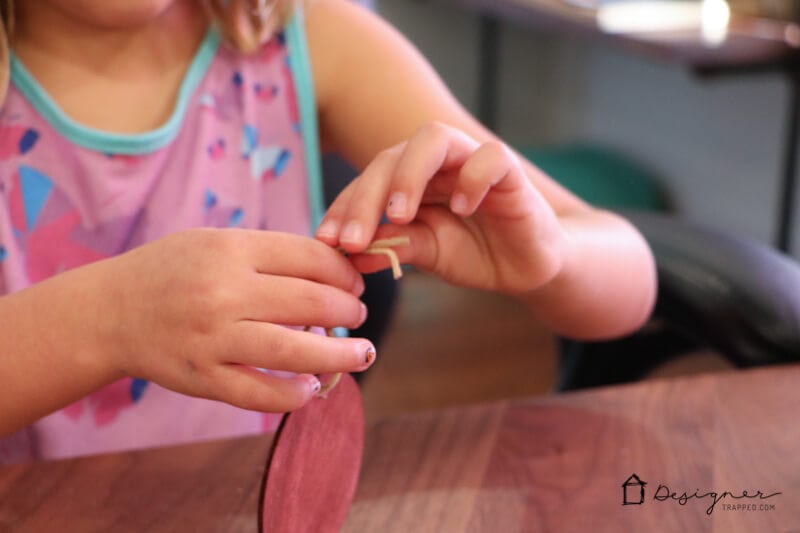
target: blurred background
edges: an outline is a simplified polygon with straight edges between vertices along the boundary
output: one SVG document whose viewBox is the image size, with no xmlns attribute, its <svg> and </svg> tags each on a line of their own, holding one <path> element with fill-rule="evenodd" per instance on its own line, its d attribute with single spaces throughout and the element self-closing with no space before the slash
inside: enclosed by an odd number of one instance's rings
<svg viewBox="0 0 800 533">
<path fill-rule="evenodd" d="M 566 32 L 562 27 L 512 22 L 503 18 L 499 24 L 495 131 L 513 144 L 547 146 L 581 141 L 612 148 L 646 167 L 665 188 L 675 208 L 693 218 L 767 241 L 772 240 L 779 188 L 789 92 L 784 74 L 778 71 L 701 78 L 682 64 Z M 469 2 L 410 0 L 374 0 L 377 11 L 395 25 L 421 49 L 466 108 L 478 113 L 480 18 L 475 10 L 463 7 Z M 769 4 L 800 7 L 800 2 L 772 0 Z M 794 233 L 793 249 L 799 249 L 800 234 Z M 739 0 L 745 5 L 757 4 L 757 0 Z"/>
<path fill-rule="evenodd" d="M 696 222 L 783 249 L 796 258 L 800 252 L 800 232 L 794 230 L 793 202 L 797 193 L 785 181 L 794 174 L 798 84 L 795 48 L 800 40 L 795 20 L 800 20 L 800 3 L 795 0 L 653 0 L 364 0 L 406 35 L 428 58 L 463 105 L 540 166 L 595 204 L 669 211 Z M 419 273 L 411 272 L 402 281 L 397 312 L 377 362 L 363 383 L 368 416 L 522 395 L 550 393 L 556 378 L 557 345 L 546 330 L 535 327 L 525 308 L 507 298 L 448 287 Z M 715 353 L 704 352 L 661 369 L 660 376 L 727 368 Z M 589 170 L 608 174 L 588 184 L 578 179 Z M 656 3 L 673 11 L 651 11 Z M 652 23 L 674 24 L 653 30 Z M 791 215 L 778 221 L 782 210 Z"/>
</svg>

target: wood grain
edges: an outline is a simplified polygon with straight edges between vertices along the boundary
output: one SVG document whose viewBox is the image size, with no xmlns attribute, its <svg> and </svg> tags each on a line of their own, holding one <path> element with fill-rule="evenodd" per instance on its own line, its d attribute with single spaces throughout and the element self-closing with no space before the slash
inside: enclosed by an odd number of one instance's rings
<svg viewBox="0 0 800 533">
<path fill-rule="evenodd" d="M 364 411 L 358 386 L 349 374 L 343 374 L 337 385 L 322 398 L 315 399 L 303 408 L 285 416 L 277 435 L 266 476 L 262 510 L 262 528 L 263 532 L 290 531 L 324 533 L 337 533 L 346 519 L 356 488 L 364 445 Z"/>
<path fill-rule="evenodd" d="M 343 531 L 420 532 L 702 532 L 800 531 L 800 433 L 797 416 L 800 399 L 800 365 L 641 382 L 635 385 L 387 417 L 368 425 L 360 481 Z M 272 436 L 264 436 L 29 465 L 0 468 L 0 531 L 202 531 L 257 531 L 259 491 Z M 642 505 L 623 505 L 623 482 L 634 472 L 646 483 Z M 706 495 L 711 492 L 780 494 L 764 500 L 724 498 L 707 512 L 714 500 L 707 496 L 677 501 L 681 493 Z M 660 484 L 665 494 L 676 493 L 674 498 L 655 499 Z M 752 510 L 725 509 L 738 504 L 755 504 Z"/>
<path fill-rule="evenodd" d="M 800 434 L 796 420 L 800 366 L 649 382 L 631 386 L 391 418 L 378 422 L 368 430 L 362 477 L 345 531 L 557 531 L 660 531 L 693 532 L 800 531 Z M 653 499 L 660 484 L 663 492 L 696 493 L 718 492 L 783 493 L 767 500 L 736 500 L 727 495 L 707 514 L 712 497 L 690 499 L 683 505 L 672 499 L 661 501 Z M 633 472 L 647 482 L 645 503 L 622 506 L 622 484 Z M 740 503 L 775 504 L 774 510 L 726 511 L 722 505 Z"/>
<path fill-rule="evenodd" d="M 75 459 L 0 468 L 0 532 L 39 533 L 52 531 L 101 532 L 113 531 L 204 532 L 257 532 L 260 489 L 273 434 L 260 436 Z"/>
</svg>

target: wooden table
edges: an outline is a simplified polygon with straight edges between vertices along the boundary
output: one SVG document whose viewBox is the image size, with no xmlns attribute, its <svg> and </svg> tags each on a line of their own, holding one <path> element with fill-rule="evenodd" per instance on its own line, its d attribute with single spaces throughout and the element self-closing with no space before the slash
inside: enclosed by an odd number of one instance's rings
<svg viewBox="0 0 800 533">
<path fill-rule="evenodd" d="M 273 433 L 261 436 L 76 459 L 0 468 L 0 532 L 29 532 L 33 533 L 58 532 L 233 532 L 257 531 L 261 487 Z"/>
<path fill-rule="evenodd" d="M 800 532 L 800 365 L 650 382 L 551 397 L 525 399 L 389 418 L 368 427 L 361 481 L 344 530 L 350 532 L 573 531 Z M 271 435 L 253 438 L 0 469 L 0 531 L 257 531 L 259 488 Z M 770 496 L 736 499 L 728 494 L 712 506 L 710 492 Z M 641 505 L 639 485 L 622 486 L 634 473 L 646 484 Z M 702 495 L 679 504 L 682 492 Z"/>
</svg>

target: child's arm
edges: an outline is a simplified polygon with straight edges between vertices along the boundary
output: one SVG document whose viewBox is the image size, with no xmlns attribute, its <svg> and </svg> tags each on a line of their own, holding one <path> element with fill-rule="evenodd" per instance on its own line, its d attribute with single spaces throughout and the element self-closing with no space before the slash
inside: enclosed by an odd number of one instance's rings
<svg viewBox="0 0 800 533">
<path fill-rule="evenodd" d="M 350 252 L 362 251 L 372 238 L 401 234 L 411 236 L 411 246 L 397 249 L 402 259 L 455 283 L 518 294 L 528 301 L 538 316 L 558 333 L 573 337 L 600 338 L 626 333 L 644 323 L 654 302 L 655 280 L 653 261 L 647 245 L 633 227 L 615 214 L 590 208 L 501 143 L 460 107 L 422 57 L 395 31 L 378 18 L 349 2 L 334 0 L 317 0 L 308 8 L 307 23 L 324 142 L 364 171 L 332 205 L 317 237 L 331 245 L 341 244 Z M 366 271 L 386 265 L 379 258 L 356 256 L 356 265 Z M 385 210 L 394 224 L 375 233 L 380 216 Z"/>
<path fill-rule="evenodd" d="M 298 408 L 313 396 L 320 382 L 310 374 L 364 370 L 374 358 L 374 347 L 366 339 L 338 339 L 286 328 L 281 325 L 336 327 L 358 327 L 366 315 L 358 297 L 364 288 L 361 276 L 341 254 L 312 238 L 285 234 L 242 230 L 196 230 L 175 234 L 122 255 L 63 273 L 22 291 L 0 298 L 0 435 L 10 433 L 124 376 L 140 377 L 185 394 L 219 400 L 248 409 L 281 412 Z M 294 378 L 280 378 L 259 372 L 251 367 L 302 373 Z"/>
</svg>

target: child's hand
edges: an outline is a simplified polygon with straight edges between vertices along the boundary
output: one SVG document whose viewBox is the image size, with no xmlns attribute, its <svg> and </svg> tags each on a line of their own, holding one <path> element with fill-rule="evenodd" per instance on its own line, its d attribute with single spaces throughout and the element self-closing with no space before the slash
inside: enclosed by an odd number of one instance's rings
<svg viewBox="0 0 800 533">
<path fill-rule="evenodd" d="M 531 183 L 518 158 L 508 147 L 499 142 L 480 144 L 460 131 L 442 124 L 435 123 L 424 127 L 408 140 L 379 154 L 366 168 L 334 201 L 317 233 L 317 238 L 332 246 L 340 245 L 353 254 L 363 251 L 372 239 L 408 234 L 411 246 L 396 248 L 399 258 L 456 284 L 511 293 L 523 293 L 540 287 L 556 276 L 565 260 L 566 236 L 552 208 Z M 353 260 L 360 270 L 369 271 L 386 267 L 386 260 L 375 256 L 355 255 Z M 377 229 L 384 210 L 392 224 Z"/>
<path fill-rule="evenodd" d="M 111 291 L 105 298 L 113 302 L 106 316 L 97 318 L 107 327 L 106 352 L 113 355 L 113 364 L 127 375 L 144 378 L 181 393 L 223 401 L 241 407 L 263 411 L 285 412 L 299 407 L 311 399 L 319 387 L 319 380 L 310 374 L 364 370 L 374 358 L 374 347 L 367 339 L 333 338 L 284 326 L 356 327 L 363 322 L 367 311 L 358 298 L 364 288 L 361 276 L 339 252 L 311 238 L 273 232 L 205 229 L 174 234 L 107 261 Z M 261 372 L 254 368 L 295 372 L 296 376 L 283 378 Z"/>
</svg>

